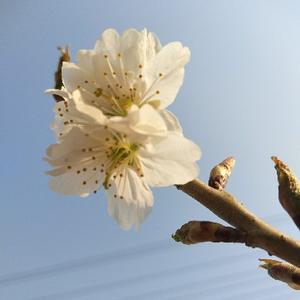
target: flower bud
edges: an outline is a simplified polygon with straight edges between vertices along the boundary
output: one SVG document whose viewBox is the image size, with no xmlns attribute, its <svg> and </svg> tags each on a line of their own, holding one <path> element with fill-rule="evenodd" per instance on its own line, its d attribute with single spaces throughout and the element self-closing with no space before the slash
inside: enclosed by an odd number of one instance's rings
<svg viewBox="0 0 300 300">
<path fill-rule="evenodd" d="M 264 263 L 259 266 L 267 270 L 269 275 L 276 280 L 278 280 L 286 283 L 292 288 L 298 290 L 300 289 L 300 269 L 290 264 L 281 262 L 275 260 L 267 259 L 260 259 L 260 261 Z"/>
<path fill-rule="evenodd" d="M 229 157 L 214 167 L 211 171 L 208 185 L 218 190 L 223 190 L 225 187 L 233 169 L 235 165 L 235 158 L 233 157 Z"/>
<path fill-rule="evenodd" d="M 177 230 L 175 234 L 172 236 L 175 241 L 184 243 L 185 244 L 194 244 L 202 242 L 233 242 L 244 243 L 246 238 L 246 234 L 234 228 L 225 226 L 214 222 L 204 221 L 190 221 L 182 226 L 181 228 Z"/>
<path fill-rule="evenodd" d="M 276 157 L 272 155 L 271 159 L 274 161 L 278 179 L 279 187 L 278 186 L 279 194 L 279 200 L 282 206 L 287 212 L 293 220 L 299 230 L 300 228 L 300 182 L 294 174 L 289 168 L 289 167 Z"/>
</svg>

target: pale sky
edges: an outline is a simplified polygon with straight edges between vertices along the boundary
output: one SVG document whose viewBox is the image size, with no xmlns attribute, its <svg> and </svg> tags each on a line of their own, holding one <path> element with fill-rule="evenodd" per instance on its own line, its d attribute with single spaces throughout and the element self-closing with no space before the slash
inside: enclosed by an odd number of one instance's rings
<svg viewBox="0 0 300 300">
<path fill-rule="evenodd" d="M 206 181 L 211 168 L 226 157 L 233 155 L 237 158 L 236 167 L 231 177 L 227 190 L 237 196 L 247 207 L 279 229 L 298 238 L 299 232 L 282 209 L 277 199 L 277 179 L 270 156 L 277 155 L 290 165 L 300 177 L 300 2 L 284 0 L 221 1 L 177 0 L 161 1 L 127 0 L 44 1 L 32 0 L 20 1 L 0 0 L 0 57 L 2 110 L 0 121 L 1 151 L 0 266 L 0 300 L 50 300 L 74 299 L 82 300 L 169 299 L 246 300 L 297 299 L 295 292 L 282 283 L 269 278 L 264 270 L 258 268 L 258 258 L 268 257 L 264 252 L 239 245 L 205 244 L 190 246 L 175 243 L 169 236 L 188 220 L 203 220 L 220 221 L 204 207 L 174 188 L 155 189 L 155 206 L 140 230 L 122 231 L 108 215 L 106 199 L 102 193 L 85 198 L 60 196 L 48 188 L 48 177 L 43 173 L 50 168 L 42 159 L 47 146 L 56 140 L 48 127 L 53 117 L 53 98 L 44 95 L 44 90 L 53 86 L 53 77 L 58 55 L 57 46 L 69 44 L 74 59 L 77 50 L 91 48 L 103 30 L 112 26 L 121 32 L 130 27 L 152 31 L 159 36 L 163 44 L 178 40 L 191 49 L 192 57 L 187 67 L 183 86 L 170 110 L 178 116 L 186 135 L 201 147 L 203 156 L 199 163 L 201 179 Z"/>
</svg>

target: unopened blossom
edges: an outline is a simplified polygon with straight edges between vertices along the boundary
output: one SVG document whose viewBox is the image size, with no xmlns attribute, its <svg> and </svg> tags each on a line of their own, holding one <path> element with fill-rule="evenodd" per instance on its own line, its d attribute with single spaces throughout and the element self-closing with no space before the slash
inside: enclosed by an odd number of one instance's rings
<svg viewBox="0 0 300 300">
<path fill-rule="evenodd" d="M 296 290 L 300 290 L 300 269 L 297 267 L 291 264 L 275 260 L 269 259 L 258 259 L 263 263 L 259 266 L 267 270 L 269 275 L 276 280 L 278 280 L 286 283 L 292 288 Z"/>
<path fill-rule="evenodd" d="M 207 221 L 191 221 L 181 226 L 172 237 L 175 241 L 180 242 L 187 245 L 199 243 L 204 242 L 212 242 L 241 243 L 245 243 L 246 234 L 243 232 L 232 227 L 222 225 L 218 223 Z"/>
<path fill-rule="evenodd" d="M 299 230 L 300 228 L 300 181 L 289 167 L 283 162 L 275 156 L 271 157 L 275 164 L 275 168 L 277 172 L 278 182 L 279 183 L 278 188 L 279 199 L 280 203 L 293 220 Z"/>
<path fill-rule="evenodd" d="M 211 170 L 208 185 L 220 191 L 224 189 L 235 165 L 235 158 L 233 157 L 229 157 L 227 158 L 217 165 Z"/>
<path fill-rule="evenodd" d="M 70 94 L 79 88 L 83 100 L 88 104 L 101 109 L 104 114 L 110 117 L 125 117 L 133 106 L 135 106 L 136 116 L 142 106 L 149 105 L 153 108 L 152 117 L 158 118 L 169 119 L 178 123 L 175 117 L 164 109 L 173 102 L 183 81 L 185 64 L 190 60 L 190 51 L 179 42 L 172 42 L 162 47 L 155 34 L 144 30 L 140 32 L 134 29 L 128 29 L 121 36 L 113 29 L 107 29 L 96 43 L 94 49 L 88 50 L 80 50 L 77 55 L 77 64 L 64 62 L 62 68 L 62 79 L 65 91 Z M 51 90 L 55 94 L 60 94 L 60 90 Z"/>
<path fill-rule="evenodd" d="M 147 106 L 140 108 L 145 119 L 135 120 L 137 128 L 147 127 L 147 134 L 129 130 L 127 134 L 122 131 L 116 130 L 108 117 L 104 115 L 100 109 L 85 103 L 80 96 L 80 91 L 74 92 L 68 102 L 64 101 L 56 103 L 57 117 L 64 119 L 60 124 L 68 129 L 60 136 L 58 144 L 51 145 L 47 151 L 47 161 L 55 168 L 47 173 L 53 177 L 50 183 L 50 187 L 57 192 L 67 195 L 76 195 L 85 196 L 96 191 L 102 186 L 104 187 L 108 198 L 108 208 L 110 215 L 116 219 L 122 228 L 128 229 L 133 225 L 138 227 L 150 211 L 153 204 L 153 198 L 150 186 L 167 186 L 175 184 L 184 184 L 195 178 L 199 172 L 195 162 L 200 158 L 200 150 L 196 145 L 184 137 L 175 127 L 173 131 L 171 126 L 165 130 L 165 134 L 157 134 L 157 129 L 161 125 L 150 122 L 152 110 L 148 110 Z M 134 115 L 134 111 L 127 114 L 128 118 Z"/>
</svg>

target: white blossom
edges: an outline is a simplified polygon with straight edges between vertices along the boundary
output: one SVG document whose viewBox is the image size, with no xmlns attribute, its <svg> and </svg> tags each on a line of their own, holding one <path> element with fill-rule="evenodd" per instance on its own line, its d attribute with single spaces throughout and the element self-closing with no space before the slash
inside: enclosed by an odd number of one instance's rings
<svg viewBox="0 0 300 300">
<path fill-rule="evenodd" d="M 65 126 L 69 128 L 67 132 L 60 137 L 58 144 L 51 145 L 47 151 L 47 161 L 55 168 L 47 173 L 53 177 L 50 183 L 50 187 L 57 192 L 67 195 L 75 195 L 86 196 L 104 186 L 109 201 L 108 208 L 110 215 L 116 219 L 122 228 L 129 229 L 132 225 L 139 226 L 151 209 L 154 201 L 150 187 L 161 186 L 167 186 L 175 184 L 184 184 L 196 177 L 198 173 L 196 162 L 200 157 L 200 150 L 196 145 L 184 137 L 176 127 L 169 126 L 164 135 L 156 135 L 154 130 L 154 135 L 132 132 L 124 133 L 113 128 L 109 119 L 99 109 L 81 102 L 80 93 L 75 93 L 79 98 L 71 105 L 72 101 L 57 103 L 61 107 L 57 111 L 61 118 L 72 116 L 80 126 L 76 125 L 69 119 L 63 122 L 68 122 Z M 145 111 L 145 120 L 150 119 Z M 147 122 L 143 125 L 147 126 Z"/>
<path fill-rule="evenodd" d="M 59 90 L 50 89 L 47 93 L 60 95 L 64 100 L 56 103 L 54 108 L 55 118 L 52 127 L 57 136 L 58 143 L 50 146 L 47 151 L 46 159 L 53 168 L 48 174 L 52 176 L 50 187 L 61 194 L 86 196 L 104 186 L 108 199 L 108 213 L 115 218 L 122 228 L 128 229 L 134 226 L 138 227 L 153 207 L 153 197 L 150 187 L 159 187 L 186 183 L 194 179 L 199 174 L 196 162 L 200 157 L 200 148 L 184 137 L 179 122 L 173 114 L 165 109 L 175 98 L 183 80 L 185 64 L 189 61 L 190 52 L 177 41 L 162 47 L 157 37 L 152 33 L 130 29 L 121 36 L 113 29 L 107 29 L 97 41 L 94 50 L 80 50 L 77 56 L 77 64 L 64 62 L 62 69 L 63 88 Z"/>
<path fill-rule="evenodd" d="M 87 102 L 81 89 L 77 89 L 70 93 L 64 90 L 57 91 L 59 90 L 49 89 L 46 93 L 59 95 L 65 100 L 56 103 L 54 107 L 55 119 L 51 126 L 58 138 L 68 132 L 72 126 L 76 126 L 87 129 L 91 127 L 96 122 L 105 125 L 110 124 L 110 127 L 124 133 L 131 133 L 157 135 L 166 135 L 168 130 L 175 131 L 182 135 L 182 129 L 176 117 L 171 112 L 164 110 L 158 111 L 154 109 L 152 105 L 146 104 L 140 108 L 134 103 L 128 110 L 126 116 L 111 116 L 109 117 L 103 113 L 101 109 Z M 87 116 L 87 109 L 89 114 Z"/>
<path fill-rule="evenodd" d="M 162 47 L 155 34 L 144 30 L 140 32 L 134 29 L 129 29 L 120 36 L 114 29 L 106 29 L 92 50 L 80 50 L 77 55 L 77 64 L 64 62 L 62 69 L 62 79 L 66 92 L 71 93 L 77 89 L 81 90 L 82 97 L 86 103 L 101 109 L 106 116 L 127 116 L 129 110 L 134 106 L 137 116 L 141 107 L 146 104 L 151 105 L 157 112 L 153 111 L 152 116 L 157 114 L 156 119 L 160 117 L 161 111 L 173 102 L 183 81 L 185 64 L 190 60 L 190 51 L 179 42 L 173 42 Z M 166 109 L 163 114 L 163 118 L 170 118 Z M 52 93 L 61 93 L 61 91 L 52 90 Z"/>
</svg>

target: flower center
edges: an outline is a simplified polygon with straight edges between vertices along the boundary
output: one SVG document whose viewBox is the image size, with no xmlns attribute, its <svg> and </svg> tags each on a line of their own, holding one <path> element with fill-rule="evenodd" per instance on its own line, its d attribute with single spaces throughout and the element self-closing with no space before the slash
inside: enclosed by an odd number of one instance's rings
<svg viewBox="0 0 300 300">
<path fill-rule="evenodd" d="M 133 104 L 133 101 L 132 100 L 127 98 L 128 99 L 120 99 L 119 102 L 120 107 L 122 108 L 125 114 L 127 114 L 127 112 Z"/>
<path fill-rule="evenodd" d="M 106 94 L 104 93 L 102 88 L 96 87 L 93 93 L 93 95 L 97 97 L 95 98 L 102 99 L 98 103 L 92 100 L 92 104 L 96 104 L 100 106 L 100 108 L 106 115 L 113 116 L 126 116 L 128 111 L 133 104 L 135 103 L 135 99 L 130 95 L 123 94 L 120 96 Z"/>
<path fill-rule="evenodd" d="M 122 177 L 121 169 L 125 167 L 130 167 L 136 170 L 139 174 L 141 170 L 140 163 L 137 156 L 138 151 L 140 146 L 138 144 L 129 142 L 126 136 L 120 136 L 119 134 L 115 134 L 112 140 L 107 140 L 106 149 L 109 149 L 105 153 L 107 158 L 106 171 L 106 176 L 103 185 L 106 189 L 109 188 L 109 181 L 113 173 L 117 173 L 118 170 L 120 170 L 120 176 Z M 114 179 L 116 176 L 114 174 Z"/>
<path fill-rule="evenodd" d="M 156 108 L 160 107 L 161 102 L 158 96 L 161 92 L 159 90 L 155 90 L 154 86 L 163 78 L 163 73 L 158 73 L 156 78 L 148 88 L 144 92 L 144 84 L 143 65 L 139 63 L 137 72 L 125 71 L 122 53 L 118 53 L 117 58 L 111 59 L 110 55 L 104 54 L 105 64 L 103 75 L 100 81 L 95 80 L 84 80 L 83 85 L 78 85 L 78 88 L 82 88 L 88 91 L 92 87 L 91 95 L 97 99 L 92 100 L 91 103 L 97 105 L 107 116 L 126 116 L 129 109 L 134 104 L 140 107 L 147 103 Z"/>
</svg>

